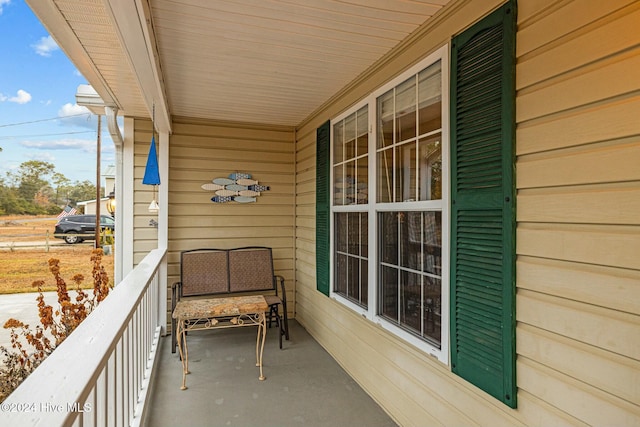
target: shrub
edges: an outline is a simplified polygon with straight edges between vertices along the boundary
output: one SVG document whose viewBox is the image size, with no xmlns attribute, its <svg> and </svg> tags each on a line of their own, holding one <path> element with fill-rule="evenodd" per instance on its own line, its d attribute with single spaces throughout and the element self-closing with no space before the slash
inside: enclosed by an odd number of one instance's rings
<svg viewBox="0 0 640 427">
<path fill-rule="evenodd" d="M 81 284 L 84 280 L 83 276 L 79 274 L 74 275 L 71 279 L 75 285 L 76 295 L 73 302 L 69 294 L 65 280 L 60 275 L 59 260 L 54 258 L 49 260 L 49 269 L 55 278 L 59 307 L 54 311 L 53 307 L 45 303 L 42 289 L 45 284 L 42 280 L 34 281 L 32 286 L 38 288 L 37 304 L 40 323 L 33 332 L 29 326 L 18 320 L 11 318 L 4 325 L 4 329 L 10 329 L 11 350 L 0 345 L 0 354 L 4 359 L 0 369 L 0 403 L 21 384 L 24 379 L 40 365 L 44 359 L 56 349 L 91 312 L 102 301 L 107 297 L 110 289 L 108 276 L 104 268 L 101 264 L 103 253 L 102 249 L 92 250 L 91 260 L 93 264 L 92 272 L 94 283 L 92 297 L 80 288 Z M 48 330 L 53 342 L 44 334 Z"/>
</svg>

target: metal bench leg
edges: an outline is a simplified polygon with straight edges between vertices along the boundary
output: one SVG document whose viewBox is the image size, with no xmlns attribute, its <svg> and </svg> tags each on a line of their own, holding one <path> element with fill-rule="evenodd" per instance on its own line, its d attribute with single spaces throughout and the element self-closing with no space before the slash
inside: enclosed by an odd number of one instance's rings
<svg viewBox="0 0 640 427">
<path fill-rule="evenodd" d="M 171 333 L 171 352 L 172 354 L 176 352 L 177 340 L 177 335 L 176 330 L 177 324 L 176 320 L 172 318 L 171 323 L 172 328 Z"/>
<path fill-rule="evenodd" d="M 282 341 L 282 337 L 284 334 L 282 319 L 278 312 L 277 314 L 276 312 L 276 320 L 278 328 L 279 342 L 279 348 L 281 349 L 283 348 Z"/>
<path fill-rule="evenodd" d="M 289 334 L 288 315 L 286 309 L 283 309 L 284 313 L 283 312 L 284 322 L 284 333 L 286 340 L 289 340 Z"/>
</svg>

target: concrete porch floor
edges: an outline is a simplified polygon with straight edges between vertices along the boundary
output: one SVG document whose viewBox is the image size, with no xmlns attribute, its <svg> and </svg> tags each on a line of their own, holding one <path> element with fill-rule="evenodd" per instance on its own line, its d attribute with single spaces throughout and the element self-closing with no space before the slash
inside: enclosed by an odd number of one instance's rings
<svg viewBox="0 0 640 427">
<path fill-rule="evenodd" d="M 295 320 L 290 320 L 290 341 L 283 341 L 283 350 L 278 349 L 278 339 L 275 327 L 268 330 L 263 359 L 263 370 L 266 380 L 258 381 L 259 368 L 255 366 L 255 344 L 256 328 L 252 327 L 190 333 L 188 338 L 189 350 L 189 366 L 191 373 L 187 377 L 187 390 L 181 391 L 181 363 L 177 353 L 171 353 L 169 336 L 161 340 L 156 376 L 152 385 L 149 409 L 145 425 L 149 427 L 204 426 L 270 426 L 285 427 L 290 426 L 337 427 L 346 426 L 390 427 L 397 425 Z"/>
</svg>

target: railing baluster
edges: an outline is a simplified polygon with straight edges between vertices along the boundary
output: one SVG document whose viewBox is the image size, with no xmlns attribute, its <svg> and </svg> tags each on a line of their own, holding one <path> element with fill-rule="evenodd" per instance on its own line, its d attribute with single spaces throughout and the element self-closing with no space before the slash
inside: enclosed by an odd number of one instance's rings
<svg viewBox="0 0 640 427">
<path fill-rule="evenodd" d="M 132 320 L 131 320 L 125 332 L 125 335 L 123 339 L 123 425 L 128 426 L 130 423 L 130 414 L 129 416 L 130 401 L 133 391 L 131 388 L 131 371 L 130 354 L 131 348 L 130 344 Z"/>
<path fill-rule="evenodd" d="M 95 412 L 89 408 L 95 408 L 96 394 L 96 390 L 95 385 L 89 395 L 86 401 L 79 403 L 81 411 L 83 411 L 82 416 L 82 423 L 83 427 L 91 427 L 96 426 Z"/>
<path fill-rule="evenodd" d="M 132 344 L 131 358 L 134 369 L 131 378 L 132 383 L 132 387 L 135 391 L 137 397 L 140 390 L 140 370 L 139 366 L 140 348 L 140 330 L 139 309 L 134 318 L 135 322 L 132 326 L 132 334 L 134 337 Z M 133 410 L 131 414 L 133 418 Z"/>
<path fill-rule="evenodd" d="M 144 356 L 144 354 L 148 354 L 146 348 L 146 341 L 144 315 L 144 306 L 146 298 L 146 294 L 144 299 L 141 302 L 138 312 L 138 341 L 137 345 L 139 354 L 138 355 L 139 362 Z M 143 372 L 139 371 L 137 377 L 137 379 L 141 385 L 144 380 Z"/>
<path fill-rule="evenodd" d="M 114 351 L 109 357 L 107 374 L 108 372 L 107 383 L 107 387 L 106 392 L 107 398 L 106 425 L 109 427 L 116 427 L 116 400 L 115 391 L 116 387 L 115 383 L 116 375 L 116 356 Z"/>
<path fill-rule="evenodd" d="M 96 420 L 107 420 L 106 410 L 107 406 L 106 402 L 107 398 L 107 366 L 104 366 L 96 382 L 96 406 L 91 410 L 95 415 Z M 104 425 L 104 422 L 101 424 Z"/>
<path fill-rule="evenodd" d="M 117 344 L 115 352 L 116 367 L 115 372 L 116 372 L 115 379 L 115 396 L 116 402 L 115 406 L 116 414 L 115 412 L 116 427 L 124 427 L 123 414 L 123 386 L 124 388 L 123 379 L 123 372 L 122 349 L 122 335 Z"/>
<path fill-rule="evenodd" d="M 138 356 L 139 370 L 137 378 L 139 382 L 139 387 L 141 388 L 145 381 L 145 375 L 146 359 L 145 355 L 148 354 L 148 350 L 146 342 L 146 332 L 147 325 L 145 324 L 146 316 L 144 312 L 144 301 L 141 305 L 139 315 L 139 331 L 138 352 Z M 148 291 L 146 296 L 145 294 L 145 302 L 148 295 Z M 150 286 L 152 286 L 153 281 L 152 279 Z"/>
</svg>

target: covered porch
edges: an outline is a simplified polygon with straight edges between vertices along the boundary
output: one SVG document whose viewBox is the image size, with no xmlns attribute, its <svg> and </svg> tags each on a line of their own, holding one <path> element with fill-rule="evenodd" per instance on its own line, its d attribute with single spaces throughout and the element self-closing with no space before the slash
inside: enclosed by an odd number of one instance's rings
<svg viewBox="0 0 640 427">
<path fill-rule="evenodd" d="M 98 95 L 83 102 L 95 112 L 104 114 L 116 148 L 116 287 L 106 303 L 11 396 L 11 402 L 37 402 L 37 413 L 9 413 L 10 425 L 188 425 L 211 424 L 213 410 L 229 410 L 244 407 L 243 413 L 225 413 L 224 425 L 238 415 L 250 417 L 244 425 L 254 425 L 270 413 L 268 425 L 393 425 L 393 421 L 304 330 L 328 330 L 322 323 L 313 326 L 316 317 L 329 318 L 310 308 L 315 304 L 296 289 L 299 277 L 309 275 L 309 248 L 314 245 L 315 236 L 295 230 L 313 220 L 313 155 L 297 153 L 298 129 L 339 92 L 442 10 L 449 1 L 411 2 L 397 0 L 375 4 L 360 1 L 338 2 L 241 1 L 237 2 L 96 0 L 78 3 L 74 0 L 28 1 L 33 10 Z M 179 390 L 179 360 L 167 350 L 169 286 L 179 278 L 179 252 L 200 247 L 236 247 L 248 245 L 272 246 L 276 272 L 285 277 L 290 319 L 296 319 L 298 303 L 310 307 L 291 324 L 296 325 L 282 352 L 272 344 L 265 354 L 265 382 L 259 384 L 252 371 L 231 366 L 233 384 L 216 384 L 222 372 L 207 368 L 207 376 L 192 374 L 188 391 Z M 256 203 L 215 205 L 201 185 L 234 172 L 247 172 L 269 189 Z M 156 139 L 161 184 L 155 188 L 141 184 L 150 139 Z M 231 340 L 223 350 L 240 358 L 242 340 Z M 220 358 L 203 344 L 199 364 Z M 158 202 L 160 210 L 152 213 L 147 209 L 152 199 Z M 215 389 L 231 393 L 214 399 Z M 73 376 L 60 367 L 73 366 Z M 247 373 L 249 383 L 237 376 Z M 202 338 L 193 333 L 195 344 Z M 125 120 L 120 129 L 117 118 Z"/>
<path fill-rule="evenodd" d="M 1 418 L 3 425 L 28 426 L 143 426 L 155 427 L 232 425 L 237 426 L 320 426 L 365 425 L 373 427 L 389 427 L 397 425 L 385 412 L 312 337 L 298 321 L 290 320 L 290 338 L 280 350 L 276 327 L 268 329 L 263 360 L 264 382 L 258 379 L 259 371 L 255 364 L 255 327 L 191 332 L 188 337 L 190 374 L 187 378 L 187 390 L 181 390 L 182 366 L 178 353 L 171 353 L 171 338 L 161 334 L 165 300 L 160 297 L 163 285 L 158 280 L 158 272 L 164 258 L 164 250 L 154 250 L 113 290 L 109 296 L 3 404 Z"/>
<path fill-rule="evenodd" d="M 265 381 L 258 381 L 258 370 L 255 366 L 254 351 L 255 328 L 243 328 L 228 330 L 203 332 L 189 336 L 190 368 L 191 373 L 187 379 L 188 390 L 181 391 L 181 364 L 176 353 L 172 354 L 168 337 L 161 340 L 158 365 L 153 383 L 145 425 L 156 427 L 229 425 L 234 426 L 302 426 L 327 427 L 365 425 L 369 427 L 389 427 L 397 425 L 306 331 L 296 320 L 290 322 L 291 339 L 285 342 L 282 351 L 278 347 L 277 333 L 273 328 L 268 331 L 263 363 Z"/>
<path fill-rule="evenodd" d="M 358 416 L 348 425 L 375 425 L 365 416 L 400 425 L 540 426 L 559 425 L 639 425 L 640 334 L 640 233 L 638 183 L 640 84 L 638 80 L 640 1 L 587 2 L 576 0 L 380 0 L 236 0 L 26 0 L 98 95 L 117 148 L 116 286 L 112 294 L 9 399 L 20 412 L 5 413 L 6 425 L 159 425 L 169 420 L 188 426 L 219 414 L 226 425 L 250 420 L 236 410 L 242 407 L 262 421 L 276 412 L 283 417 L 272 424 L 342 424 L 328 416 Z M 190 390 L 179 391 L 177 357 L 166 357 L 169 286 L 180 278 L 180 252 L 198 248 L 229 248 L 258 245 L 273 248 L 275 273 L 284 277 L 290 318 L 298 322 L 282 352 L 270 341 L 263 385 L 247 360 L 240 362 L 242 337 L 229 346 L 234 358 L 202 343 L 198 366 L 210 360 L 226 370 L 193 377 Z M 247 173 L 268 189 L 253 203 L 218 203 L 203 185 L 235 173 Z M 416 247 L 427 247 L 428 237 L 402 218 L 419 211 L 441 247 L 402 258 L 402 243 L 416 237 Z M 418 284 L 438 297 L 400 309 L 401 299 L 391 292 Z M 161 185 L 153 187 L 142 184 L 151 139 L 156 141 Z M 312 362 L 327 352 L 393 420 L 369 402 L 333 361 L 330 376 Z M 338 285 L 346 278 L 362 286 L 357 299 Z M 423 201 L 419 177 L 429 177 L 436 191 Z M 340 246 L 341 230 L 334 220 L 348 217 L 348 245 Z M 422 143 L 440 147 L 441 161 L 431 163 Z M 425 337 L 420 325 L 432 327 L 434 335 Z M 432 311 L 441 322 L 426 324 Z M 159 211 L 149 211 L 152 200 L 159 202 Z M 245 389 L 234 383 L 246 374 Z M 124 117 L 123 135 L 115 118 Z M 405 271 L 417 279 L 403 283 Z M 341 265 L 359 274 L 342 274 Z M 386 228 L 384 217 L 397 222 Z"/>
</svg>

